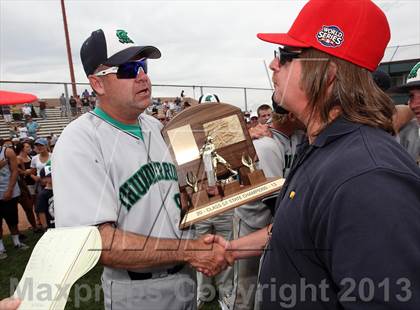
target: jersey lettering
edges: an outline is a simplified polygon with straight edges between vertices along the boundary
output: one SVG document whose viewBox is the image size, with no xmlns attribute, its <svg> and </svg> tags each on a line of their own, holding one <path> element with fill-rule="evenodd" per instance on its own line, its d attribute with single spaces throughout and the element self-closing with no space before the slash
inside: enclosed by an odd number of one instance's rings
<svg viewBox="0 0 420 310">
<path fill-rule="evenodd" d="M 151 186 L 161 180 L 174 181 L 178 181 L 176 167 L 172 163 L 162 162 L 164 163 L 156 162 L 151 162 L 140 167 L 119 189 L 119 196 L 121 204 L 129 210 L 136 203 L 146 194 Z"/>
<path fill-rule="evenodd" d="M 173 198 L 177 207 L 180 209 L 181 209 L 181 206 L 180 193 L 176 193 Z"/>
</svg>

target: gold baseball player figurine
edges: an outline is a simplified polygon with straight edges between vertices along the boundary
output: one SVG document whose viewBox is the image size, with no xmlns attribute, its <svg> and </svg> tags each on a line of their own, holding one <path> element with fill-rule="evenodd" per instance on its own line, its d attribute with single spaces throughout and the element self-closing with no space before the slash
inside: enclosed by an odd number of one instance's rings
<svg viewBox="0 0 420 310">
<path fill-rule="evenodd" d="M 239 173 L 236 170 L 232 169 L 230 164 L 221 156 L 216 152 L 216 148 L 213 142 L 213 138 L 210 135 L 206 137 L 205 143 L 202 147 L 200 151 L 200 155 L 203 160 L 205 169 L 207 176 L 209 186 L 214 186 L 217 181 L 217 164 L 221 164 L 235 176 Z"/>
<path fill-rule="evenodd" d="M 186 177 L 186 182 L 192 189 L 194 194 L 198 192 L 198 182 L 196 176 L 192 173 L 194 172 L 188 171 Z"/>
<path fill-rule="evenodd" d="M 243 165 L 249 168 L 249 172 L 251 173 L 255 171 L 256 169 L 255 164 L 251 157 L 250 158 L 249 154 L 243 154 L 241 160 Z"/>
<path fill-rule="evenodd" d="M 240 176 L 243 185 L 256 185 L 265 181 L 266 181 L 266 179 L 263 171 L 256 168 L 255 162 L 253 160 L 249 154 L 242 154 L 242 158 L 241 161 L 244 166 L 248 168 L 248 172 L 246 168 L 244 171 L 241 167 L 240 171 L 241 175 Z"/>
</svg>

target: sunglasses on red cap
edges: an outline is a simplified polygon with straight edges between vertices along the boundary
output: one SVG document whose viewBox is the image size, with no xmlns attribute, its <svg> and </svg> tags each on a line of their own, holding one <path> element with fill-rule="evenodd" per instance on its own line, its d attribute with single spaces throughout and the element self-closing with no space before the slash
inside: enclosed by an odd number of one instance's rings
<svg viewBox="0 0 420 310">
<path fill-rule="evenodd" d="M 120 79 L 133 79 L 137 77 L 141 70 L 142 71 L 146 74 L 147 74 L 147 59 L 144 58 L 138 61 L 133 61 L 124 63 L 118 66 L 111 67 L 107 69 L 98 72 L 93 75 L 98 76 L 104 76 L 110 74 L 116 74 L 117 78 Z"/>
<path fill-rule="evenodd" d="M 278 51 L 274 49 L 274 57 L 278 59 L 280 64 L 283 65 L 287 64 L 286 63 L 286 62 L 290 62 L 294 59 L 299 57 L 302 52 L 303 51 L 290 51 L 280 47 L 279 46 Z"/>
</svg>

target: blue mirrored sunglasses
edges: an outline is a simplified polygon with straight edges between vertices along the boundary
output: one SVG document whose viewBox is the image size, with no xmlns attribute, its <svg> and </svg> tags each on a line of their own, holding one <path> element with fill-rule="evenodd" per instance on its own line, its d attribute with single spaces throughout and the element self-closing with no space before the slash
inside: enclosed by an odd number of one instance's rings
<svg viewBox="0 0 420 310">
<path fill-rule="evenodd" d="M 140 71 L 141 69 L 146 75 L 147 73 L 147 59 L 142 59 L 138 61 L 133 61 L 124 63 L 118 66 L 108 68 L 108 69 L 103 70 L 96 73 L 95 76 L 104 76 L 108 74 L 116 74 L 117 78 L 120 79 L 131 79 L 136 78 Z"/>
</svg>

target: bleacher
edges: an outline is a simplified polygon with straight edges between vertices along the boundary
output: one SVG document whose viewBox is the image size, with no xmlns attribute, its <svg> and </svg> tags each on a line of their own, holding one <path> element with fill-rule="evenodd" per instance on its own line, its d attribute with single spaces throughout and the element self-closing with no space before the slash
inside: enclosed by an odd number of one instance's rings
<svg viewBox="0 0 420 310">
<path fill-rule="evenodd" d="M 53 133 L 59 136 L 67 124 L 72 120 L 68 117 L 60 117 L 61 114 L 59 106 L 59 100 L 56 98 L 50 98 L 48 99 L 42 99 L 47 102 L 47 119 L 43 120 L 42 118 L 34 118 L 35 121 L 40 125 L 40 129 L 38 135 L 40 137 L 45 137 L 50 135 Z M 9 137 L 9 126 L 5 122 L 2 115 L 0 115 L 0 138 L 4 138 Z M 198 101 L 193 98 L 187 97 L 181 102 L 188 102 L 192 106 L 197 105 Z M 175 101 L 176 97 L 159 97 L 162 103 L 166 101 L 171 102 Z M 34 105 L 37 112 L 39 104 L 35 103 Z M 157 96 L 154 100 L 158 100 Z M 68 112 L 70 114 L 70 108 Z"/>
<path fill-rule="evenodd" d="M 65 127 L 71 120 L 70 118 L 66 117 L 60 117 L 60 108 L 56 107 L 46 108 L 47 119 L 43 120 L 42 118 L 34 118 L 35 121 L 40 125 L 40 129 L 38 135 L 40 137 L 45 137 L 53 133 L 58 135 L 62 132 Z M 9 137 L 9 126 L 5 122 L 1 115 L 0 122 L 0 138 L 4 138 Z"/>
</svg>

